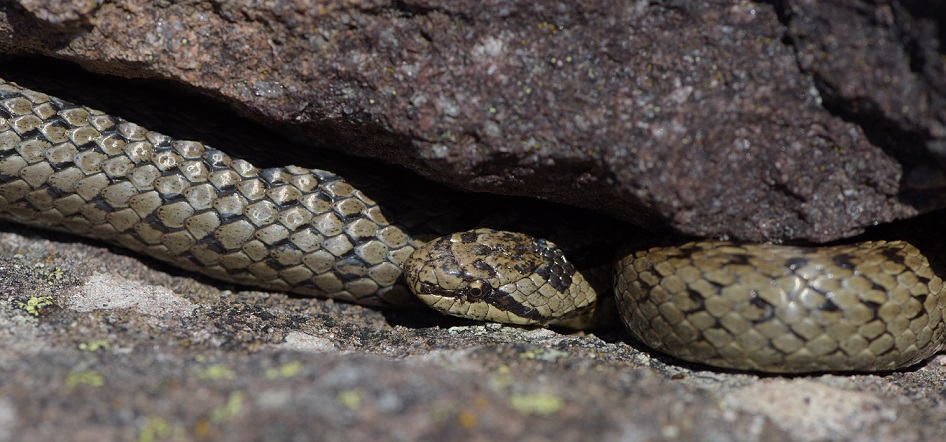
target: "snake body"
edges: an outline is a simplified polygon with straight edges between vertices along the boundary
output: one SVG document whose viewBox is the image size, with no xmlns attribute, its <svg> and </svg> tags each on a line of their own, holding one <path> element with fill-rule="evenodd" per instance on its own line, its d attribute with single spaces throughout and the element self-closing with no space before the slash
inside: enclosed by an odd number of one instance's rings
<svg viewBox="0 0 946 442">
<path fill-rule="evenodd" d="M 659 247 L 623 254 L 616 260 L 614 286 L 621 315 L 630 331 L 645 344 L 682 359 L 730 368 L 773 372 L 852 371 L 890 370 L 907 367 L 925 359 L 942 349 L 946 340 L 946 296 L 943 292 L 943 282 L 917 248 L 904 241 L 869 241 L 851 245 L 815 248 L 700 241 L 673 247 Z"/>
<path fill-rule="evenodd" d="M 7 82 L 0 82 L 0 208 L 2 218 L 33 226 L 62 231 L 115 244 L 209 277 L 269 289 L 328 297 L 373 306 L 400 306 L 414 302 L 412 294 L 398 281 L 403 261 L 416 249 L 417 239 L 411 236 L 403 220 L 391 222 L 386 211 L 364 193 L 333 172 L 289 166 L 263 169 L 198 142 L 176 140 L 122 119 Z"/>
<path fill-rule="evenodd" d="M 556 324 L 583 327 L 599 322 L 613 304 L 553 243 L 504 232 L 481 230 L 459 233 L 429 242 L 411 226 L 425 223 L 423 211 L 392 209 L 369 197 L 363 190 L 330 171 L 293 167 L 259 168 L 199 142 L 176 140 L 114 116 L 0 80 L 0 218 L 29 225 L 68 232 L 121 246 L 213 278 L 269 289 L 333 298 L 373 306 L 407 306 L 417 303 L 401 276 L 406 273 L 414 289 L 429 304 L 453 314 L 515 323 Z M 736 369 L 780 372 L 889 370 L 909 366 L 940 350 L 946 340 L 944 284 L 918 250 L 903 242 L 880 242 L 834 248 L 810 249 L 706 242 L 622 252 L 614 262 L 615 302 L 630 332 L 647 345 L 681 359 Z M 482 299 L 489 292 L 500 297 Z"/>
</svg>

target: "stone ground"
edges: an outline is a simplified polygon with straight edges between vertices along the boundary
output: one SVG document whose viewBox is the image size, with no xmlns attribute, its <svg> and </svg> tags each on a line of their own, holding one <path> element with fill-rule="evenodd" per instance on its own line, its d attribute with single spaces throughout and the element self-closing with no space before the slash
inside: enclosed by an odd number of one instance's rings
<svg viewBox="0 0 946 442">
<path fill-rule="evenodd" d="M 938 357 L 903 372 L 863 375 L 763 376 L 697 367 L 665 358 L 629 341 L 621 329 L 569 335 L 558 331 L 468 323 L 419 312 L 386 312 L 328 301 L 243 290 L 206 281 L 108 247 L 67 236 L 4 225 L 0 243 L 0 440 L 21 441 L 70 440 L 448 440 L 678 440 L 755 441 L 883 440 L 932 441 L 946 433 L 946 356 Z"/>
</svg>

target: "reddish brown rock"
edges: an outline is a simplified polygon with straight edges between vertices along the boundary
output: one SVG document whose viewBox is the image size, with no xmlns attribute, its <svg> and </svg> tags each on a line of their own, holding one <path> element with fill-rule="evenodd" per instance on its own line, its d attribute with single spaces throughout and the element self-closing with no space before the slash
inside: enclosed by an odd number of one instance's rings
<svg viewBox="0 0 946 442">
<path fill-rule="evenodd" d="M 654 213 L 687 234 L 755 240 L 826 240 L 850 235 L 869 225 L 915 214 L 942 205 L 931 197 L 945 180 L 938 164 L 946 140 L 942 48 L 942 2 L 907 1 L 877 4 L 852 0 L 827 4 L 792 1 L 756 3 L 742 1 L 637 3 L 610 1 L 588 3 L 558 2 L 313 2 L 188 2 L 184 3 L 0 2 L 0 52 L 11 54 L 34 54 L 71 60 L 90 70 L 132 77 L 169 79 L 192 86 L 264 122 L 288 129 L 297 139 L 404 165 L 436 180 L 470 190 L 529 196 L 584 206 L 639 223 Z"/>
</svg>

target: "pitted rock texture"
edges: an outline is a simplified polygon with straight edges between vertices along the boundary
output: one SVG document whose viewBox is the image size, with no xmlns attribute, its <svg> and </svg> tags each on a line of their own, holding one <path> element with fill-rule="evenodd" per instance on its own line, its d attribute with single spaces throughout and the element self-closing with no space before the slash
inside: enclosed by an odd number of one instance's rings
<svg viewBox="0 0 946 442">
<path fill-rule="evenodd" d="M 348 304 L 225 288 L 142 261 L 137 255 L 117 254 L 67 235 L 45 234 L 14 225 L 3 225 L 0 238 L 0 441 L 94 440 L 307 440 L 318 434 L 319 440 L 445 440 L 461 436 L 470 440 L 575 440 L 785 441 L 938 440 L 946 431 L 946 357 L 934 358 L 908 370 L 886 374 L 770 377 L 713 370 L 672 360 L 630 341 L 623 330 L 566 335 L 549 330 L 466 323 L 425 314 L 374 310 Z"/>
<path fill-rule="evenodd" d="M 437 180 L 471 190 L 531 196 L 590 207 L 636 223 L 649 223 L 655 215 L 687 234 L 751 240 L 826 240 L 854 234 L 865 226 L 907 216 L 942 204 L 930 198 L 944 181 L 938 166 L 944 138 L 942 37 L 942 2 L 866 2 L 851 0 L 824 5 L 801 1 L 755 2 L 744 1 L 635 3 L 608 1 L 590 3 L 422 1 L 382 2 L 184 2 L 0 2 L 0 53 L 45 56 L 73 60 L 89 70 L 132 77 L 172 79 L 235 105 L 242 112 L 290 131 L 298 140 L 404 165 Z"/>
<path fill-rule="evenodd" d="M 883 149 L 903 165 L 905 174 L 900 190 L 904 199 L 921 207 L 925 204 L 924 193 L 936 192 L 946 180 L 941 170 L 946 149 L 946 70 L 943 62 L 946 1 L 903 1 L 888 4 L 846 0 L 838 2 L 782 2 L 778 10 L 787 26 L 787 36 L 796 50 L 799 66 L 817 85 L 824 107 L 833 113 L 860 126 L 871 142 Z"/>
</svg>

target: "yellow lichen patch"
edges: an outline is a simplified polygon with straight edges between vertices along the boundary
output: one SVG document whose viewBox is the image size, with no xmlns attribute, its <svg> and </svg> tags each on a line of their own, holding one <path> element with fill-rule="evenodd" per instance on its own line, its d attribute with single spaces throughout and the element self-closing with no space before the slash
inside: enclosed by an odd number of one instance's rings
<svg viewBox="0 0 946 442">
<path fill-rule="evenodd" d="M 25 302 L 20 302 L 19 307 L 25 310 L 29 314 L 38 317 L 44 308 L 55 305 L 51 296 L 40 296 L 38 297 L 32 297 Z"/>
<path fill-rule="evenodd" d="M 218 380 L 220 379 L 231 380 L 236 377 L 236 373 L 228 367 L 221 365 L 212 365 L 203 370 L 198 374 L 199 378 L 207 380 Z"/>
<path fill-rule="evenodd" d="M 303 369 L 303 364 L 298 361 L 294 361 L 275 368 L 271 368 L 266 371 L 267 379 L 272 380 L 283 378 L 289 378 L 298 374 Z"/>
<path fill-rule="evenodd" d="M 344 390 L 338 393 L 336 400 L 342 405 L 351 410 L 356 411 L 361 407 L 364 396 L 364 391 L 356 388 L 357 389 Z"/>
<path fill-rule="evenodd" d="M 56 268 L 51 269 L 43 274 L 48 278 L 47 282 L 50 286 L 54 284 L 58 281 L 62 279 L 64 275 L 64 271 L 58 267 L 54 267 Z"/>
<path fill-rule="evenodd" d="M 509 398 L 509 405 L 514 409 L 522 413 L 549 416 L 561 410 L 565 405 L 565 401 L 561 397 L 548 393 L 537 393 L 539 394 L 519 395 L 514 395 Z"/>
<path fill-rule="evenodd" d="M 463 410 L 458 414 L 457 418 L 461 426 L 466 429 L 470 429 L 475 426 L 477 420 L 476 415 L 472 412 L 467 410 Z"/>
<path fill-rule="evenodd" d="M 452 404 L 435 404 L 430 410 L 430 416 L 433 421 L 438 422 L 443 422 L 453 418 L 458 415 L 459 412 L 457 410 Z"/>
<path fill-rule="evenodd" d="M 235 391 L 230 394 L 226 403 L 212 410 L 210 415 L 211 421 L 218 423 L 225 422 L 232 419 L 240 414 L 245 400 L 245 393 L 241 391 Z"/>
<path fill-rule="evenodd" d="M 139 431 L 137 439 L 138 442 L 151 442 L 159 440 L 180 439 L 184 439 L 185 434 L 183 429 L 173 425 L 163 418 L 158 416 L 149 416 L 146 421 Z"/>
<path fill-rule="evenodd" d="M 457 420 L 462 427 L 466 429 L 471 429 L 476 425 L 478 412 L 487 408 L 488 408 L 491 402 L 490 399 L 483 395 L 479 395 L 474 399 L 473 403 L 475 410 L 463 409 L 457 415 Z"/>
<path fill-rule="evenodd" d="M 502 391 L 508 388 L 515 383 L 515 379 L 507 374 L 496 374 L 498 375 L 492 376 L 488 379 L 489 385 L 493 390 L 498 391 Z"/>
<path fill-rule="evenodd" d="M 520 354 L 520 358 L 544 361 L 553 361 L 568 356 L 568 353 L 560 350 L 549 348 L 539 348 L 527 350 Z"/>
<path fill-rule="evenodd" d="M 100 339 L 84 343 L 80 343 L 78 347 L 80 350 L 94 352 L 100 350 L 104 350 L 106 351 L 110 349 L 110 340 L 106 339 Z"/>
<path fill-rule="evenodd" d="M 104 386 L 105 382 L 104 376 L 97 372 L 91 371 L 83 371 L 79 372 L 73 372 L 69 374 L 65 381 L 66 386 L 70 391 L 81 385 L 87 385 L 98 388 Z"/>
<path fill-rule="evenodd" d="M 538 23 L 537 26 L 538 29 L 547 31 L 551 35 L 553 36 L 557 34 L 561 28 L 561 26 L 551 23 L 543 21 Z"/>
<path fill-rule="evenodd" d="M 194 425 L 193 434 L 198 438 L 206 439 L 210 437 L 213 427 L 209 420 L 205 418 L 200 418 Z"/>
</svg>

